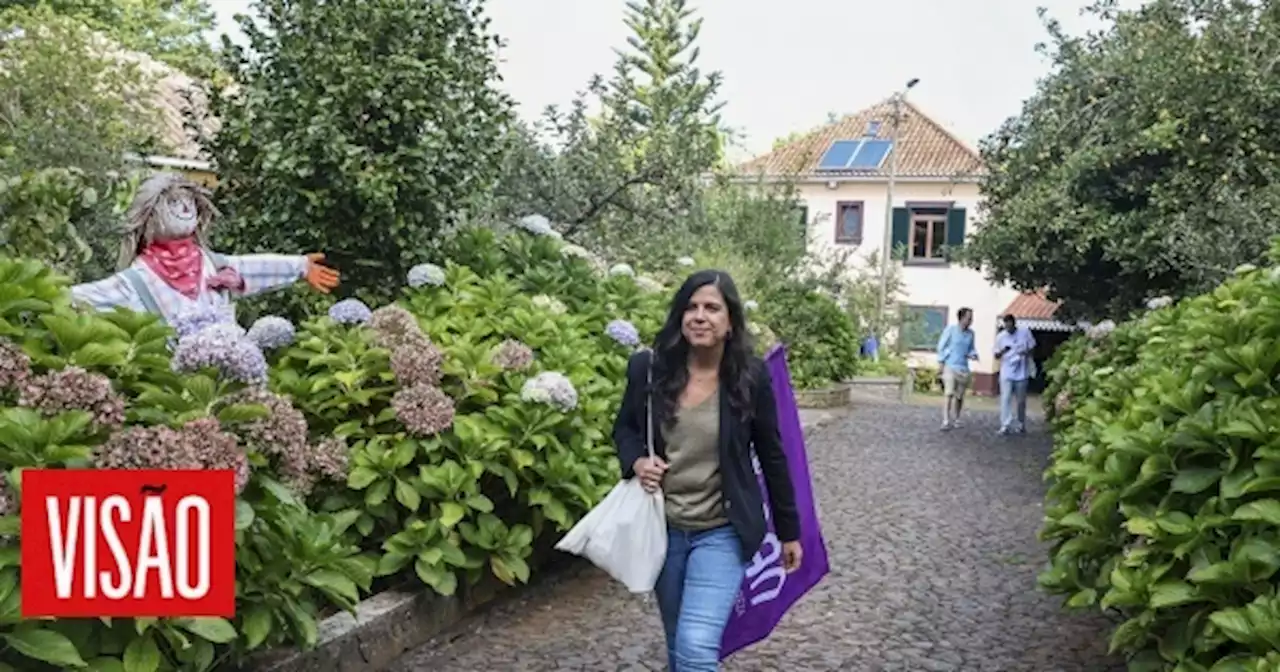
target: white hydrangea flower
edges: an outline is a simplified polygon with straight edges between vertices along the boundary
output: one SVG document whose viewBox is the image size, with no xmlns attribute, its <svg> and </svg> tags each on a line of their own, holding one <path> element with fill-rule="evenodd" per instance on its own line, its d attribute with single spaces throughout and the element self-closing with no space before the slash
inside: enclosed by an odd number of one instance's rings
<svg viewBox="0 0 1280 672">
<path fill-rule="evenodd" d="M 1240 275 L 1246 274 L 1255 270 L 1257 270 L 1257 266 L 1253 264 L 1244 264 L 1237 267 L 1234 271 L 1235 274 Z"/>
<path fill-rule="evenodd" d="M 746 300 L 743 304 L 744 309 L 748 311 L 753 311 L 758 309 L 758 303 L 754 300 Z"/>
<path fill-rule="evenodd" d="M 1168 296 L 1161 296 L 1155 298 L 1149 299 L 1146 304 L 1149 310 L 1156 310 L 1170 306 L 1173 302 L 1172 298 Z"/>
<path fill-rule="evenodd" d="M 1116 323 L 1112 320 L 1105 320 L 1090 328 L 1087 332 L 1087 336 L 1094 340 L 1100 340 L 1110 334 L 1116 328 Z"/>
<path fill-rule="evenodd" d="M 621 263 L 613 266 L 609 269 L 608 274 L 611 276 L 621 276 L 634 277 L 636 274 L 634 268 L 628 264 Z"/>
<path fill-rule="evenodd" d="M 644 291 L 657 293 L 665 290 L 664 286 L 659 281 L 647 276 L 642 275 L 636 277 L 635 281 L 640 288 Z"/>
<path fill-rule="evenodd" d="M 437 286 L 442 286 L 446 280 L 446 275 L 444 269 L 436 265 L 428 263 L 424 263 L 412 267 L 408 273 L 407 278 L 408 284 L 412 287 L 421 287 L 426 285 Z"/>
<path fill-rule="evenodd" d="M 532 302 L 534 306 L 540 309 L 545 310 L 555 315 L 561 315 L 567 312 L 567 307 L 559 300 L 544 294 L 533 297 Z"/>
<path fill-rule="evenodd" d="M 570 380 L 561 373 L 549 371 L 540 373 L 525 382 L 521 390 L 521 399 L 527 402 L 545 404 L 552 406 L 563 412 L 572 411 L 578 405 L 578 393 Z"/>
<path fill-rule="evenodd" d="M 686 267 L 690 267 L 695 266 L 696 262 L 694 258 L 689 256 L 682 256 L 677 259 L 676 262 L 679 266 Z"/>
<path fill-rule="evenodd" d="M 523 217 L 518 223 L 519 227 L 533 234 L 543 236 L 552 236 L 556 234 L 549 221 L 545 216 L 535 214 Z"/>
<path fill-rule="evenodd" d="M 563 256 L 580 258 L 586 260 L 591 260 L 594 256 L 590 251 L 585 248 L 575 244 L 566 244 L 561 247 L 560 251 Z"/>
</svg>

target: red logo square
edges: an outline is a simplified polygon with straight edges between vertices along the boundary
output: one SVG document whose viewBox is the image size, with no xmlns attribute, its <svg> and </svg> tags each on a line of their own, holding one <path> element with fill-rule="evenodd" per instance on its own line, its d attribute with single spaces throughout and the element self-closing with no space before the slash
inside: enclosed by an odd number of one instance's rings
<svg viewBox="0 0 1280 672">
<path fill-rule="evenodd" d="M 230 470 L 27 470 L 21 473 L 21 612 L 23 617 L 233 617 L 235 608 L 235 505 L 234 472 Z"/>
</svg>

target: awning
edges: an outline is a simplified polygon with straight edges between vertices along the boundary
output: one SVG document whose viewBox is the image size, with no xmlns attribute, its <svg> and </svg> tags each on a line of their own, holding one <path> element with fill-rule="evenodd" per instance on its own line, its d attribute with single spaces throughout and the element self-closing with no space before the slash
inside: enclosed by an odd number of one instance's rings
<svg viewBox="0 0 1280 672">
<path fill-rule="evenodd" d="M 1005 315 L 1013 315 L 1020 326 L 1025 326 L 1032 330 L 1069 332 L 1084 329 L 1083 325 L 1068 324 L 1054 319 L 1056 312 L 1060 306 L 1059 302 L 1051 301 L 1046 298 L 1043 289 L 1042 291 L 1023 293 L 1016 297 L 997 318 L 998 323 L 1002 321 Z"/>
</svg>

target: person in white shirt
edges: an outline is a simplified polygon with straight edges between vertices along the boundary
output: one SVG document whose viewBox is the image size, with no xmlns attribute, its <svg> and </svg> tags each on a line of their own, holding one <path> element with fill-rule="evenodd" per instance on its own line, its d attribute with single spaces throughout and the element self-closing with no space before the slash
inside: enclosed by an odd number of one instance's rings
<svg viewBox="0 0 1280 672">
<path fill-rule="evenodd" d="M 995 345 L 995 357 L 1000 363 L 1001 423 L 999 434 L 1026 433 L 1026 405 L 1029 381 L 1033 374 L 1034 362 L 1032 356 L 1036 343 L 1029 329 L 1017 326 L 1016 318 L 1012 315 L 1004 315 L 1003 320 L 1004 327 L 998 334 Z"/>
</svg>

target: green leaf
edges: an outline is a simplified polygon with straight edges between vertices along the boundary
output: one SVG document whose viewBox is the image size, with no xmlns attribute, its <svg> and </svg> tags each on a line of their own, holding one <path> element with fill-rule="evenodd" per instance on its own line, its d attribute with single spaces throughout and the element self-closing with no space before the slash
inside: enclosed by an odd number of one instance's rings
<svg viewBox="0 0 1280 672">
<path fill-rule="evenodd" d="M 1182 605 L 1200 600 L 1198 590 L 1190 584 L 1180 581 L 1170 581 L 1157 584 L 1150 592 L 1149 604 L 1153 609 L 1157 609 Z"/>
<path fill-rule="evenodd" d="M 416 573 L 421 580 L 439 594 L 445 596 L 452 596 L 457 590 L 457 576 L 453 571 L 433 566 L 419 559 L 414 562 Z"/>
<path fill-rule="evenodd" d="M 237 499 L 235 506 L 235 530 L 240 531 L 248 529 L 254 522 L 256 515 L 252 506 L 247 502 L 241 499 Z"/>
<path fill-rule="evenodd" d="M 466 508 L 456 502 L 440 502 L 440 517 L 439 521 L 441 525 L 447 528 L 452 528 L 465 517 L 467 511 Z"/>
<path fill-rule="evenodd" d="M 322 569 L 311 572 L 304 578 L 304 582 L 323 591 L 330 596 L 336 597 L 339 604 L 345 607 L 355 604 L 359 599 L 359 591 L 354 582 L 346 576 L 333 570 Z"/>
<path fill-rule="evenodd" d="M 234 641 L 238 635 L 233 625 L 225 619 L 216 617 L 196 617 L 198 618 L 183 619 L 179 623 L 182 628 L 215 644 L 225 644 Z"/>
<path fill-rule="evenodd" d="M 1209 616 L 1209 620 L 1225 634 L 1234 641 L 1244 644 L 1250 643 L 1255 638 L 1252 624 L 1242 611 L 1237 609 L 1228 609 L 1215 612 Z"/>
<path fill-rule="evenodd" d="M 1280 525 L 1280 501 L 1273 499 L 1265 499 L 1246 503 L 1237 508 L 1232 515 L 1233 520 L 1266 522 L 1275 525 Z"/>
<path fill-rule="evenodd" d="M 217 417 L 220 422 L 226 424 L 234 424 L 245 423 L 264 418 L 269 414 L 268 408 L 260 404 L 231 404 L 219 411 Z"/>
<path fill-rule="evenodd" d="M 248 610 L 241 626 L 242 633 L 248 650 L 253 650 L 262 645 L 271 632 L 273 621 L 272 611 L 264 605 L 255 605 Z"/>
<path fill-rule="evenodd" d="M 1218 482 L 1222 475 L 1222 470 L 1214 468 L 1194 468 L 1179 471 L 1175 477 L 1171 487 L 1173 491 L 1194 494 L 1202 492 Z"/>
<path fill-rule="evenodd" d="M 395 481 L 395 497 L 403 506 L 412 511 L 417 511 L 421 502 L 421 498 L 420 494 L 414 486 L 402 479 L 397 478 Z"/>
<path fill-rule="evenodd" d="M 375 471 L 366 467 L 356 467 L 349 473 L 347 484 L 350 488 L 357 490 L 362 490 L 366 488 L 371 484 L 379 479 L 380 475 Z"/>
<path fill-rule="evenodd" d="M 88 661 L 88 665 L 87 670 L 94 672 L 128 672 L 128 668 L 118 658 L 102 656 Z M 0 672 L 5 671 L 5 667 L 0 663 Z"/>
<path fill-rule="evenodd" d="M 123 656 L 123 665 L 125 672 L 155 672 L 159 669 L 161 662 L 161 653 L 153 636 L 149 633 L 133 638 L 126 647 Z"/>
<path fill-rule="evenodd" d="M 29 658 L 64 667 L 83 668 L 88 666 L 73 644 L 66 636 L 51 630 L 41 629 L 37 626 L 29 629 L 22 629 L 0 635 L 5 642 L 19 653 Z"/>
</svg>

